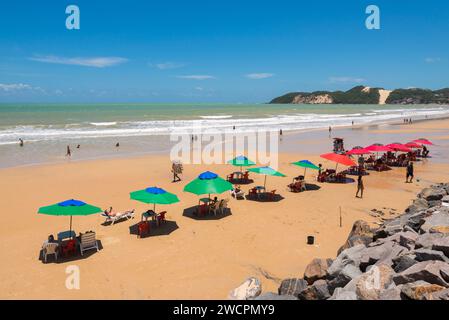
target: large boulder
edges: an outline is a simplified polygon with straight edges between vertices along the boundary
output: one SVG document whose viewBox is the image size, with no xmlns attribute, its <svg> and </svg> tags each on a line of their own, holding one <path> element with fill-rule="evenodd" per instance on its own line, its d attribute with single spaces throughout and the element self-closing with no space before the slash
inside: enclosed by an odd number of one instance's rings
<svg viewBox="0 0 449 320">
<path fill-rule="evenodd" d="M 360 265 L 360 260 L 363 253 L 366 248 L 364 244 L 360 244 L 345 250 L 332 262 L 331 266 L 327 269 L 328 274 L 331 278 L 337 276 L 342 271 L 345 266 L 350 265 L 357 267 Z"/>
<path fill-rule="evenodd" d="M 407 252 L 405 253 L 400 255 L 392 260 L 393 262 L 393 268 L 396 273 L 399 273 L 409 268 L 418 262 L 415 255 L 411 252 Z"/>
<path fill-rule="evenodd" d="M 299 279 L 293 278 L 295 279 L 286 279 L 282 281 L 280 286 L 278 290 L 278 294 L 281 295 L 292 295 L 296 297 L 298 296 L 298 294 L 306 288 L 308 284 L 304 279 Z"/>
<path fill-rule="evenodd" d="M 328 283 L 324 280 L 321 279 L 316 281 L 301 292 L 299 294 L 299 299 L 304 300 L 325 300 L 329 298 L 331 296 L 329 290 Z"/>
<path fill-rule="evenodd" d="M 434 292 L 432 292 L 430 296 L 431 296 L 429 300 L 449 300 L 449 289 L 445 289 L 440 291 Z M 424 297 L 424 300 L 427 300 L 426 297 Z"/>
<path fill-rule="evenodd" d="M 423 211 L 429 208 L 429 204 L 428 203 L 425 199 L 421 198 L 418 198 L 413 201 L 413 202 L 405 211 L 406 213 L 410 213 L 412 214 L 417 213 L 421 211 Z"/>
<path fill-rule="evenodd" d="M 420 228 L 421 232 L 422 232 L 426 233 L 431 231 L 429 230 L 436 227 L 445 227 L 449 226 L 449 212 L 449 208 L 445 208 L 445 209 L 438 210 L 432 213 L 428 216 L 423 219 L 423 222 Z"/>
<path fill-rule="evenodd" d="M 436 240 L 433 244 L 432 247 L 433 250 L 435 250 L 443 252 L 446 256 L 447 257 L 449 257 L 449 237 L 447 236 Z"/>
<path fill-rule="evenodd" d="M 447 193 L 445 189 L 437 187 L 430 187 L 422 190 L 418 195 L 419 198 L 422 198 L 426 200 L 426 201 L 430 201 L 441 200 Z"/>
<path fill-rule="evenodd" d="M 415 242 L 415 248 L 419 249 L 420 248 L 431 249 L 436 240 L 437 240 L 443 237 L 443 234 L 439 233 L 427 233 L 419 235 Z"/>
<path fill-rule="evenodd" d="M 371 267 L 367 272 L 363 274 L 355 280 L 356 296 L 361 300 L 379 300 L 381 292 L 388 288 L 392 284 L 393 280 L 394 270 L 390 266 L 381 264 L 383 265 L 375 266 Z"/>
<path fill-rule="evenodd" d="M 394 282 L 398 285 L 421 280 L 425 281 L 431 284 L 435 284 L 440 285 L 444 287 L 449 287 L 449 264 L 441 261 L 424 261 L 417 263 L 393 277 Z"/>
<path fill-rule="evenodd" d="M 268 293 L 264 293 L 250 300 L 298 300 L 295 296 L 291 295 L 279 295 L 273 292 L 266 292 Z"/>
<path fill-rule="evenodd" d="M 422 262 L 420 261 L 437 260 L 442 261 L 448 263 L 449 259 L 445 256 L 443 252 L 435 250 L 421 248 L 421 249 L 414 250 L 413 253 L 415 256 L 417 261 Z"/>
<path fill-rule="evenodd" d="M 245 300 L 254 298 L 260 295 L 262 290 L 262 286 L 259 280 L 260 279 L 258 279 L 254 277 L 250 277 L 245 280 L 242 284 L 230 292 L 228 298 L 232 300 Z"/>
<path fill-rule="evenodd" d="M 410 231 L 407 231 L 399 233 L 400 237 L 399 242 L 400 245 L 410 250 L 414 249 L 416 240 L 417 240 L 418 236 L 419 235 L 415 232 Z"/>
<path fill-rule="evenodd" d="M 401 289 L 402 285 L 397 286 L 393 284 L 386 289 L 381 291 L 379 295 L 379 300 L 402 300 L 401 295 Z"/>
<path fill-rule="evenodd" d="M 389 241 L 381 244 L 381 245 L 369 247 L 363 252 L 360 261 L 360 269 L 365 270 L 368 266 L 376 264 L 384 264 L 389 266 L 393 266 L 393 259 L 403 253 L 407 251 L 407 249 L 393 241 Z"/>
<path fill-rule="evenodd" d="M 320 279 L 324 279 L 326 277 L 328 268 L 332 264 L 332 260 L 330 259 L 313 259 L 311 263 L 308 264 L 305 270 L 304 275 L 304 279 L 309 283 L 307 284 L 312 284 L 316 281 Z"/>
<path fill-rule="evenodd" d="M 345 250 L 356 245 L 362 244 L 367 245 L 373 241 L 373 232 L 370 227 L 368 223 L 362 220 L 358 220 L 354 222 L 354 223 L 350 233 L 344 245 L 338 250 L 337 255 L 338 255 Z"/>
<path fill-rule="evenodd" d="M 417 300 L 434 300 L 433 295 L 434 293 L 439 292 L 445 289 L 444 287 L 436 284 L 431 284 L 424 281 L 420 280 L 415 282 L 404 284 L 401 291 L 403 295 L 405 295 L 408 299 Z"/>
<path fill-rule="evenodd" d="M 351 264 L 348 264 L 335 276 L 329 281 L 328 282 L 328 288 L 330 293 L 333 294 L 334 290 L 338 288 L 344 287 L 354 279 L 355 279 L 361 275 L 362 273 L 359 268 Z"/>
</svg>

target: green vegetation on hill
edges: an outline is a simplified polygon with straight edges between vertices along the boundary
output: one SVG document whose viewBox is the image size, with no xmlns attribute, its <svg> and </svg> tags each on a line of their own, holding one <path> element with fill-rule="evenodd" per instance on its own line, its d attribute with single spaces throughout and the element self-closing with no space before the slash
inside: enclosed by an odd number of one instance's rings
<svg viewBox="0 0 449 320">
<path fill-rule="evenodd" d="M 379 88 L 372 88 L 368 91 L 363 91 L 364 86 L 357 86 L 345 92 L 343 91 L 336 91 L 332 92 L 328 91 L 316 91 L 311 93 L 301 92 L 292 92 L 276 98 L 269 103 L 278 104 L 284 104 L 293 103 L 294 99 L 299 96 L 304 98 L 308 98 L 315 97 L 323 95 L 329 95 L 332 99 L 334 104 L 377 104 L 379 100 Z"/>
<path fill-rule="evenodd" d="M 332 103 L 337 104 L 378 104 L 380 96 L 379 91 L 382 88 L 372 88 L 366 91 L 364 86 L 357 86 L 347 91 L 317 91 L 309 93 L 305 92 L 292 92 L 276 98 L 269 103 L 278 104 L 301 103 L 317 103 L 317 97 L 327 95 L 332 99 Z M 446 88 L 434 91 L 425 89 L 415 88 L 411 89 L 397 89 L 391 92 L 386 101 L 387 104 L 449 104 L 449 88 Z"/>
</svg>

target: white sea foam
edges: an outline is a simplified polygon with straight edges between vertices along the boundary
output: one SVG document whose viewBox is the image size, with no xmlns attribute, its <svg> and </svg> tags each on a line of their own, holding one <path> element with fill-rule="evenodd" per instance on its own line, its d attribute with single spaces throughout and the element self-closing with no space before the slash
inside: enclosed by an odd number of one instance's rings
<svg viewBox="0 0 449 320">
<path fill-rule="evenodd" d="M 328 114 L 310 113 L 273 114 L 264 116 L 260 114 L 254 118 L 233 117 L 232 115 L 202 116 L 196 120 L 154 120 L 132 121 L 88 122 L 83 123 L 77 122 L 63 124 L 27 125 L 0 127 L 0 144 L 16 144 L 19 138 L 29 141 L 59 141 L 65 139 L 83 139 L 113 137 L 126 137 L 160 135 L 167 135 L 173 133 L 190 133 L 194 130 L 199 130 L 214 133 L 233 130 L 234 125 L 237 132 L 246 132 L 260 130 L 278 130 L 282 128 L 285 131 L 294 130 L 324 128 L 331 126 L 338 126 L 349 125 L 353 121 L 357 124 L 362 124 L 374 122 L 382 122 L 409 117 L 416 117 L 449 115 L 449 108 L 436 107 L 428 108 L 411 108 L 377 109 L 369 110 L 365 113 Z"/>
</svg>

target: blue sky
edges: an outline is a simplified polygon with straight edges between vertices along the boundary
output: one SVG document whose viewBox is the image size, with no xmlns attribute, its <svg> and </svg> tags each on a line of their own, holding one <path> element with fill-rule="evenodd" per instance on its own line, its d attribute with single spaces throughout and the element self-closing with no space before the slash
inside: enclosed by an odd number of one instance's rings
<svg viewBox="0 0 449 320">
<path fill-rule="evenodd" d="M 435 89 L 449 86 L 449 0 L 416 0 L 274 1 L 233 0 L 221 1 L 154 1 L 116 0 L 112 1 L 76 0 L 27 1 L 17 0 L 2 3 L 0 14 L 0 102 L 264 102 L 289 91 L 334 90 L 345 90 L 360 84 L 389 88 L 423 87 Z M 78 5 L 81 12 L 81 30 L 67 30 L 65 9 L 68 4 Z M 365 26 L 365 9 L 372 3 L 380 8 L 381 30 L 368 30 Z"/>
</svg>

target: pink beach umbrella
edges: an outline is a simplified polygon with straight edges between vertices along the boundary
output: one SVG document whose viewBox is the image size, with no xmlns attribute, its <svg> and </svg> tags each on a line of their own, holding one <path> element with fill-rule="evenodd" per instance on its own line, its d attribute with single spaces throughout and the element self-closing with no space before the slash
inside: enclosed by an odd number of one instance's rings
<svg viewBox="0 0 449 320">
<path fill-rule="evenodd" d="M 427 139 L 423 138 L 418 139 L 414 140 L 413 141 L 413 142 L 424 145 L 433 145 L 433 143 Z"/>
<path fill-rule="evenodd" d="M 389 144 L 386 146 L 392 149 L 397 152 L 412 152 L 412 149 L 402 144 L 396 143 L 392 143 L 394 144 Z"/>
<path fill-rule="evenodd" d="M 355 148 L 351 150 L 347 152 L 346 151 L 346 155 L 363 155 L 372 153 L 371 151 L 367 150 L 364 148 Z"/>
<path fill-rule="evenodd" d="M 371 151 L 374 152 L 382 152 L 395 151 L 387 146 L 377 144 L 373 144 L 365 148 L 365 150 Z"/>
<path fill-rule="evenodd" d="M 404 145 L 409 148 L 410 148 L 414 149 L 413 148 L 417 149 L 422 148 L 422 145 L 419 144 L 415 142 L 409 142 Z"/>
</svg>

